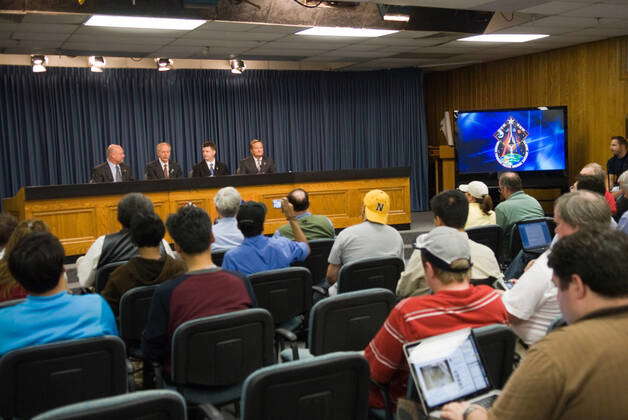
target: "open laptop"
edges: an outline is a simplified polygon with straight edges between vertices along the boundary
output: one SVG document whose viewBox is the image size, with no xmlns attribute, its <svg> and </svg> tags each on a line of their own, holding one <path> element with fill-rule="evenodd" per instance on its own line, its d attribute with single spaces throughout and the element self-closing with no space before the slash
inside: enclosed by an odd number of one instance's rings
<svg viewBox="0 0 628 420">
<path fill-rule="evenodd" d="M 475 338 L 471 329 L 468 328 L 436 336 L 404 345 L 404 351 L 424 412 L 431 418 L 440 418 L 440 409 L 448 403 L 456 401 L 466 400 L 484 407 L 490 407 L 501 391 L 494 389 L 487 374 L 485 366 L 480 356 Z"/>
<path fill-rule="evenodd" d="M 521 238 L 522 248 L 525 252 L 540 254 L 548 249 L 552 240 L 547 222 L 543 221 L 536 221 L 532 222 L 520 222 L 518 225 L 519 233 Z"/>
</svg>

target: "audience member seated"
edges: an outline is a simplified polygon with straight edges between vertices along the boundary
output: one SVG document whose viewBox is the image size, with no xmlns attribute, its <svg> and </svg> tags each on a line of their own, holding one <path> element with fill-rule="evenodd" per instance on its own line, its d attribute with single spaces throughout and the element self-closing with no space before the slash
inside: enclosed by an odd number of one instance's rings
<svg viewBox="0 0 628 420">
<path fill-rule="evenodd" d="M 500 175 L 499 180 L 499 189 L 501 198 L 504 200 L 497 205 L 495 209 L 496 217 L 496 223 L 501 226 L 504 232 L 504 244 L 503 248 L 507 254 L 509 251 L 512 229 L 517 222 L 528 220 L 536 219 L 544 217 L 544 212 L 539 202 L 534 198 L 528 195 L 523 190 L 522 180 L 516 172 L 505 172 Z"/>
<path fill-rule="evenodd" d="M 238 246 L 243 242 L 244 238 L 243 234 L 238 228 L 238 223 L 236 217 L 242 200 L 238 191 L 232 187 L 224 187 L 218 191 L 214 199 L 215 208 L 219 216 L 212 229 L 215 241 L 211 244 L 211 249 L 213 253 L 224 252 Z"/>
<path fill-rule="evenodd" d="M 118 315 L 120 299 L 125 292 L 135 287 L 159 284 L 181 274 L 186 271 L 185 263 L 179 259 L 174 259 L 168 255 L 161 255 L 160 245 L 165 233 L 165 227 L 158 215 L 152 214 L 139 214 L 134 216 L 131 223 L 130 233 L 132 242 L 138 249 L 138 255 L 131 258 L 129 262 L 119 267 L 111 273 L 108 282 L 101 293 L 110 305 L 114 313 Z"/>
<path fill-rule="evenodd" d="M 333 224 L 329 218 L 323 215 L 315 215 L 308 211 L 310 203 L 308 193 L 304 190 L 299 188 L 291 191 L 287 196 L 288 201 L 292 204 L 295 212 L 295 216 L 300 226 L 308 241 L 320 239 L 331 239 L 335 238 L 335 230 Z M 294 236 L 290 224 L 286 224 L 275 230 L 274 237 L 283 237 L 294 240 Z"/>
<path fill-rule="evenodd" d="M 464 224 L 468 217 L 469 206 L 465 195 L 459 191 L 452 190 L 441 193 L 432 198 L 430 204 L 434 217 L 435 226 L 446 226 L 460 231 L 467 239 L 470 250 L 473 266 L 471 272 L 471 279 L 485 279 L 489 277 L 500 279 L 502 274 L 494 252 L 486 246 L 470 240 L 464 230 Z M 422 295 L 430 292 L 425 276 L 420 251 L 415 244 L 416 249 L 412 254 L 405 269 L 402 273 L 398 282 L 396 292 L 399 297 L 407 297 L 411 295 Z"/>
<path fill-rule="evenodd" d="M 27 292 L 16 280 L 9 270 L 8 261 L 9 256 L 16 245 L 22 238 L 31 233 L 36 232 L 50 232 L 48 227 L 42 220 L 26 220 L 18 223 L 8 241 L 5 248 L 4 256 L 0 261 L 0 302 L 24 298 L 27 296 Z"/>
<path fill-rule="evenodd" d="M 404 299 L 393 308 L 384 324 L 365 350 L 364 354 L 370 366 L 371 377 L 375 382 L 388 385 L 392 401 L 396 402 L 399 397 L 405 395 L 408 378 L 408 368 L 403 351 L 403 344 L 464 328 L 473 328 L 496 323 L 506 323 L 507 314 L 496 290 L 486 286 L 474 286 L 469 283 L 470 273 L 472 264 L 468 238 L 464 233 L 452 228 L 441 226 L 420 237 L 416 243 L 419 248 L 428 286 L 434 291 L 433 295 L 417 296 Z M 376 387 L 371 387 L 369 398 L 369 406 L 379 408 L 383 407 L 383 401 Z"/>
<path fill-rule="evenodd" d="M 145 195 L 138 193 L 131 193 L 124 196 L 117 205 L 117 219 L 123 227 L 119 232 L 98 237 L 85 254 L 76 261 L 78 279 L 81 286 L 86 287 L 94 286 L 95 280 L 95 274 L 98 269 L 110 263 L 129 260 L 137 254 L 137 247 L 132 243 L 130 232 L 130 224 L 133 217 L 138 214 L 152 214 L 154 211 L 152 202 Z M 175 255 L 166 241 L 162 240 L 163 251 L 175 259 Z"/>
<path fill-rule="evenodd" d="M 296 218 L 293 206 L 284 198 L 282 204 L 282 210 L 291 227 L 295 237 L 294 241 L 282 237 L 274 238 L 269 238 L 263 235 L 266 208 L 263 203 L 249 201 L 241 204 L 237 217 L 238 227 L 245 237 L 241 245 L 228 251 L 225 255 L 222 266 L 224 269 L 231 270 L 247 275 L 263 271 L 288 267 L 293 262 L 305 260 L 309 254 L 310 250 L 305 236 Z"/>
<path fill-rule="evenodd" d="M 603 197 L 598 194 L 587 191 L 576 191 L 562 196 L 556 201 L 554 211 L 554 219 L 556 223 L 555 232 L 557 236 L 551 248 L 543 253 L 521 277 L 515 282 L 514 286 L 502 295 L 502 300 L 508 312 L 511 325 L 513 329 L 526 345 L 532 345 L 545 336 L 547 329 L 560 314 L 557 298 L 557 290 L 552 281 L 552 272 L 548 264 L 548 259 L 556 242 L 584 228 L 609 229 L 610 210 Z"/>
<path fill-rule="evenodd" d="M 574 190 L 579 191 L 588 191 L 595 192 L 603 197 L 606 190 L 604 182 L 605 182 L 604 177 L 600 175 L 585 175 L 579 174 L 576 182 L 574 185 Z M 610 222 L 611 228 L 616 228 L 617 224 L 613 217 L 611 217 Z M 609 204 L 609 209 L 612 214 L 613 210 L 612 207 Z M 608 205 L 610 200 L 605 199 Z"/>
<path fill-rule="evenodd" d="M 337 285 L 338 273 L 341 266 L 361 259 L 375 257 L 380 258 L 393 257 L 404 258 L 404 245 L 402 237 L 396 229 L 387 225 L 390 208 L 390 200 L 388 194 L 381 190 L 371 190 L 364 196 L 362 214 L 364 219 L 362 223 L 344 229 L 338 236 L 335 241 L 328 258 L 328 267 L 326 275 L 326 279 L 329 286 L 329 295 L 337 295 Z"/>
<path fill-rule="evenodd" d="M 468 184 L 462 184 L 457 188 L 464 193 L 469 203 L 469 213 L 464 228 L 465 230 L 473 227 L 496 224 L 496 218 L 495 213 L 493 210 L 493 203 L 487 186 L 485 183 L 478 181 L 473 181 Z"/>
<path fill-rule="evenodd" d="M 0 310 L 0 355 L 19 348 L 64 340 L 84 338 L 105 335 L 118 335 L 114 316 L 109 306 L 101 296 L 95 294 L 81 295 L 71 295 L 67 293 L 67 281 L 63 267 L 64 250 L 59 240 L 48 232 L 35 232 L 28 234 L 19 240 L 9 254 L 8 263 L 11 273 L 28 294 L 25 302 Z"/>
<path fill-rule="evenodd" d="M 590 175 L 599 176 L 604 179 L 604 191 L 602 194 L 608 203 L 612 214 L 616 214 L 616 204 L 615 197 L 608 191 L 607 182 L 607 175 L 602 166 L 597 163 L 593 162 L 584 166 L 579 173 L 579 175 Z"/>
<path fill-rule="evenodd" d="M 548 419 L 598 419 L 617 420 L 626 418 L 628 411 L 628 401 L 625 397 L 625 385 L 628 372 L 628 334 L 628 282 L 625 277 L 628 270 L 628 237 L 616 231 L 607 229 L 599 232 L 583 230 L 558 241 L 549 257 L 548 266 L 553 272 L 553 282 L 559 290 L 558 297 L 563 316 L 569 325 L 554 331 L 532 347 L 510 378 L 503 391 L 489 411 L 477 406 L 469 406 L 468 402 L 447 404 L 444 408 L 442 417 L 451 420 L 467 419 L 472 420 L 497 419 L 509 420 Z"/>
<path fill-rule="evenodd" d="M 6 245 L 10 237 L 17 225 L 18 221 L 14 216 L 9 213 L 0 213 L 0 258 L 2 258 L 4 254 Z"/>
<path fill-rule="evenodd" d="M 174 241 L 175 248 L 187 265 L 187 273 L 158 285 L 153 297 L 146 326 L 142 338 L 142 351 L 147 359 L 162 363 L 168 368 L 172 335 L 180 324 L 193 319 L 246 309 L 255 305 L 252 290 L 247 279 L 235 273 L 218 268 L 212 263 L 210 246 L 213 241 L 210 216 L 202 209 L 192 205 L 188 205 L 180 208 L 176 214 L 170 215 L 167 221 L 167 229 Z"/>
<path fill-rule="evenodd" d="M 615 201 L 616 203 L 617 210 L 614 216 L 618 223 L 620 219 L 628 209 L 628 172 L 624 172 L 619 178 L 618 182 L 620 187 L 619 195 L 617 197 Z"/>
</svg>

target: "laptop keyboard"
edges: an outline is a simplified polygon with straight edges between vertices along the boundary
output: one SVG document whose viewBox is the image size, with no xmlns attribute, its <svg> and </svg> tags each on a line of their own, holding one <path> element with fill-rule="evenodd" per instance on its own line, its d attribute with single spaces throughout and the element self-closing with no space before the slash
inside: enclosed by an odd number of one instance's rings
<svg viewBox="0 0 628 420">
<path fill-rule="evenodd" d="M 487 409 L 491 407 L 496 399 L 497 399 L 498 395 L 492 395 L 490 396 L 473 402 L 474 405 L 478 405 L 482 407 Z"/>
</svg>

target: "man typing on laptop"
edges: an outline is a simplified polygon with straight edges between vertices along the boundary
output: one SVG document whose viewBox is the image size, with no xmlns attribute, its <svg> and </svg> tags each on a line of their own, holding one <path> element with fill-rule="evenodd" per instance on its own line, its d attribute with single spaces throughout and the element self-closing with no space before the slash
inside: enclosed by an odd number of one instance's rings
<svg viewBox="0 0 628 420">
<path fill-rule="evenodd" d="M 625 419 L 628 412 L 628 400 L 625 396 L 625 386 L 628 373 L 628 334 L 628 281 L 625 276 L 628 269 L 628 235 L 605 227 L 598 231 L 584 229 L 560 239 L 552 248 L 547 264 L 553 272 L 552 281 L 558 291 L 557 297 L 563 317 L 569 325 L 554 331 L 533 346 L 508 381 L 503 391 L 489 411 L 466 402 L 448 404 L 443 408 L 442 417 L 449 420 L 473 420 L 496 419 L 512 420 L 543 419 L 597 419 L 614 420 Z"/>
<path fill-rule="evenodd" d="M 409 371 L 404 354 L 403 344 L 464 328 L 472 328 L 497 323 L 506 323 L 507 314 L 498 294 L 488 286 L 474 286 L 469 283 L 471 265 L 469 243 L 465 234 L 451 227 L 436 227 L 429 233 L 418 238 L 417 245 L 421 252 L 421 257 L 427 283 L 434 294 L 412 297 L 402 300 L 391 312 L 384 324 L 365 350 L 365 356 L 370 365 L 371 377 L 375 382 L 388 385 L 393 402 L 405 394 Z M 383 407 L 383 400 L 377 388 L 371 387 L 369 398 L 369 406 L 379 408 Z"/>
</svg>

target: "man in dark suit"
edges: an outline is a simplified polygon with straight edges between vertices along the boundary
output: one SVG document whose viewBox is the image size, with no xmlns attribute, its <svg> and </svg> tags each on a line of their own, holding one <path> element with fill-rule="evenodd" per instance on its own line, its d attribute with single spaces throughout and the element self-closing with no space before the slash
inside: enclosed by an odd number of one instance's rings
<svg viewBox="0 0 628 420">
<path fill-rule="evenodd" d="M 246 158 L 241 160 L 236 174 L 258 174 L 275 173 L 276 171 L 275 164 L 271 157 L 264 157 L 264 149 L 263 142 L 257 138 L 250 141 L 249 148 L 251 155 Z"/>
<path fill-rule="evenodd" d="M 225 164 L 216 160 L 215 158 L 217 151 L 216 145 L 212 141 L 207 141 L 201 145 L 203 160 L 193 167 L 192 177 L 206 177 L 228 175 L 230 174 L 228 166 Z"/>
<path fill-rule="evenodd" d="M 117 182 L 135 181 L 130 167 L 123 163 L 125 157 L 124 150 L 120 145 L 112 144 L 106 148 L 107 157 L 107 161 L 93 168 L 90 179 L 90 183 Z"/>
<path fill-rule="evenodd" d="M 158 159 L 147 164 L 144 170 L 145 179 L 150 180 L 161 179 L 178 178 L 182 176 L 182 171 L 180 165 L 176 162 L 170 159 L 171 147 L 167 142 L 163 142 L 156 145 L 156 152 Z"/>
</svg>

